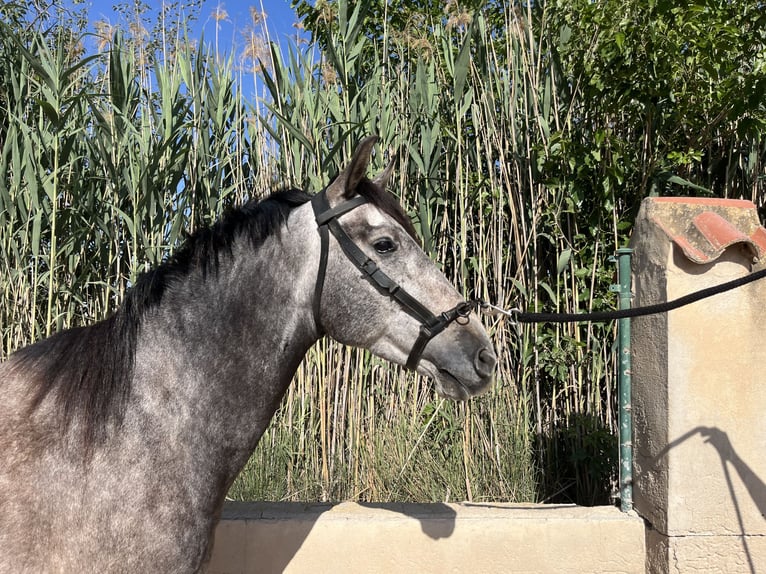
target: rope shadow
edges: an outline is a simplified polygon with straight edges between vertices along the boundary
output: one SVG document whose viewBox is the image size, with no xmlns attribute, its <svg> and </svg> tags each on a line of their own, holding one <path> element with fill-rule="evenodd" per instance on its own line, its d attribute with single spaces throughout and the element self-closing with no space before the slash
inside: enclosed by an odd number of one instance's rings
<svg viewBox="0 0 766 574">
<path fill-rule="evenodd" d="M 698 426 L 669 442 L 652 460 L 652 466 L 654 466 L 675 447 L 679 446 L 694 436 L 699 435 L 704 438 L 704 442 L 713 446 L 719 455 L 727 485 L 734 507 L 741 535 L 742 544 L 749 568 L 750 574 L 755 574 L 756 570 L 751 551 L 748 545 L 746 529 L 739 500 L 735 491 L 729 467 L 731 466 L 737 473 L 761 516 L 766 520 L 766 484 L 745 462 L 737 453 L 730 440 L 727 433 L 716 427 Z"/>
</svg>

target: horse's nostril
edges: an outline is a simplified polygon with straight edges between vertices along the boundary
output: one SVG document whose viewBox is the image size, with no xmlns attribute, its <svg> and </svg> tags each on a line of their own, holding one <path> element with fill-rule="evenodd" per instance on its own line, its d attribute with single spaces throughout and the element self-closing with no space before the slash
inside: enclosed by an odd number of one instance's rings
<svg viewBox="0 0 766 574">
<path fill-rule="evenodd" d="M 497 361 L 495 354 L 489 348 L 482 348 L 476 355 L 474 365 L 477 372 L 482 376 L 490 376 L 494 371 Z"/>
</svg>

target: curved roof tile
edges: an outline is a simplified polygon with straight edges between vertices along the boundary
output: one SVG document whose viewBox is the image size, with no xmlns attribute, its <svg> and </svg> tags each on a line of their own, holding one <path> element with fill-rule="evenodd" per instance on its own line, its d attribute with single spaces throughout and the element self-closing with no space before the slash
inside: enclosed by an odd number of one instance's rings
<svg viewBox="0 0 766 574">
<path fill-rule="evenodd" d="M 714 198 L 649 198 L 645 200 L 648 210 L 648 217 L 654 223 L 680 248 L 689 260 L 701 264 L 713 262 L 729 247 L 740 244 L 748 250 L 754 259 L 760 259 L 766 251 L 766 230 L 759 222 L 756 207 L 752 202 L 744 200 L 730 200 Z"/>
</svg>

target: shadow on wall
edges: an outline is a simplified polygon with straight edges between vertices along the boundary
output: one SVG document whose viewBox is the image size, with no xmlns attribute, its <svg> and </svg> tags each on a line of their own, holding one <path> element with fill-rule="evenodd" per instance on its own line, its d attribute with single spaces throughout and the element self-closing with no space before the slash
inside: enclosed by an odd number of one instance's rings
<svg viewBox="0 0 766 574">
<path fill-rule="evenodd" d="M 359 506 L 365 508 L 380 509 L 418 520 L 423 533 L 434 540 L 450 537 L 454 533 L 455 525 L 456 511 L 448 505 L 440 503 L 382 503 L 360 502 Z"/>
<path fill-rule="evenodd" d="M 277 503 L 229 502 L 223 507 L 222 520 L 216 532 L 215 551 L 207 570 L 208 574 L 254 571 L 265 574 L 283 572 L 304 544 L 317 522 L 329 523 L 334 520 L 332 511 L 336 505 L 329 503 Z M 382 509 L 391 512 L 391 520 L 400 520 L 402 516 L 418 520 L 422 533 L 434 540 L 450 537 L 454 533 L 456 510 L 444 504 L 390 503 L 358 503 L 359 512 L 364 513 L 366 509 Z M 342 546 L 344 542 L 341 536 L 337 544 Z M 238 528 L 234 521 L 241 523 Z M 245 528 L 240 527 L 244 520 Z"/>
<path fill-rule="evenodd" d="M 652 466 L 656 466 L 661 459 L 671 450 L 697 435 L 701 436 L 706 444 L 709 444 L 715 448 L 720 458 L 725 479 L 737 518 L 744 552 L 748 562 L 750 572 L 755 573 L 755 566 L 747 539 L 747 533 L 740 501 L 733 484 L 731 470 L 735 471 L 743 484 L 761 516 L 766 520 L 766 484 L 745 462 L 736 452 L 726 432 L 716 427 L 697 426 L 671 442 L 659 452 L 652 462 Z"/>
</svg>

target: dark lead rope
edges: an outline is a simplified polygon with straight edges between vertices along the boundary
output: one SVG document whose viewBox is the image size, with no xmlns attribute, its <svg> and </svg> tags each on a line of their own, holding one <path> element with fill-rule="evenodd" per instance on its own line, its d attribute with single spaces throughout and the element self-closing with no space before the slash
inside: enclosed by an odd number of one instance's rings
<svg viewBox="0 0 766 574">
<path fill-rule="evenodd" d="M 428 342 L 442 331 L 452 322 L 466 324 L 473 309 L 478 306 L 478 301 L 465 301 L 438 315 L 434 314 L 387 275 L 355 244 L 338 223 L 337 218 L 365 203 L 366 198 L 359 196 L 331 208 L 326 198 L 325 191 L 314 196 L 311 201 L 320 234 L 321 245 L 320 262 L 315 289 L 313 308 L 316 326 L 320 329 L 320 302 L 326 273 L 329 245 L 329 233 L 331 232 L 348 258 L 363 272 L 365 277 L 381 292 L 396 300 L 404 310 L 421 322 L 419 334 L 409 354 L 406 367 L 411 370 L 415 369 Z"/>
<path fill-rule="evenodd" d="M 671 301 L 628 309 L 579 313 L 543 313 L 523 312 L 517 309 L 505 310 L 481 300 L 475 302 L 482 308 L 496 311 L 509 316 L 514 320 L 520 323 L 538 323 L 603 322 L 619 319 L 630 318 L 664 313 L 739 287 L 766 277 L 766 268 L 740 278 L 694 292 Z"/>
</svg>

